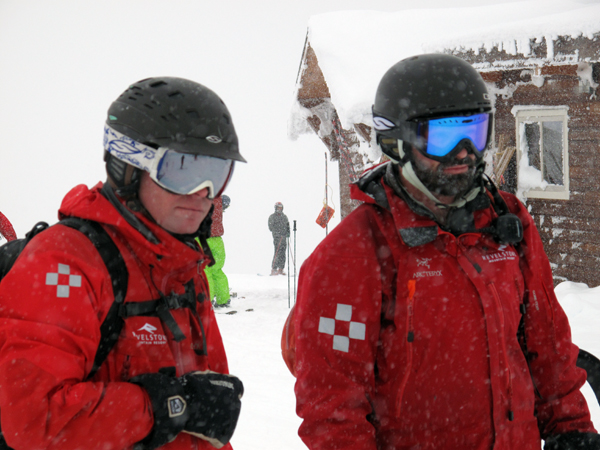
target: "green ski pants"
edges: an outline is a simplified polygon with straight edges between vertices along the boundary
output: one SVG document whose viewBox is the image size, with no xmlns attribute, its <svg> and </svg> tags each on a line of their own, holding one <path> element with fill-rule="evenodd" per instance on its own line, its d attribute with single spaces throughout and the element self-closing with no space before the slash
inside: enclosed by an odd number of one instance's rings
<svg viewBox="0 0 600 450">
<path fill-rule="evenodd" d="M 210 237 L 207 241 L 216 263 L 212 266 L 206 266 L 205 271 L 209 285 L 211 300 L 216 298 L 216 303 L 221 305 L 227 303 L 230 297 L 229 290 L 229 285 L 227 277 L 222 270 L 225 262 L 225 249 L 222 237 Z"/>
</svg>

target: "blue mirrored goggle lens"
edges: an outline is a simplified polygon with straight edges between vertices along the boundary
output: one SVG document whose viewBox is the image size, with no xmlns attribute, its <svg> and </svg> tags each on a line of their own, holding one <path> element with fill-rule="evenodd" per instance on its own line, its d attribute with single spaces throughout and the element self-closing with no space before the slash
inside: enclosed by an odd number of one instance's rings
<svg viewBox="0 0 600 450">
<path fill-rule="evenodd" d="M 470 116 L 435 119 L 428 121 L 426 141 L 426 153 L 434 156 L 443 157 L 449 153 L 464 139 L 469 139 L 477 150 L 481 152 L 485 149 L 487 145 L 489 125 L 489 114 L 485 113 Z"/>
<path fill-rule="evenodd" d="M 205 188 L 209 188 L 209 197 L 213 198 L 223 190 L 229 179 L 233 165 L 233 161 L 201 155 L 196 155 L 180 153 L 171 150 L 167 150 L 158 164 L 157 168 L 155 181 L 160 185 L 168 190 L 178 194 L 185 195 L 191 194 Z"/>
</svg>

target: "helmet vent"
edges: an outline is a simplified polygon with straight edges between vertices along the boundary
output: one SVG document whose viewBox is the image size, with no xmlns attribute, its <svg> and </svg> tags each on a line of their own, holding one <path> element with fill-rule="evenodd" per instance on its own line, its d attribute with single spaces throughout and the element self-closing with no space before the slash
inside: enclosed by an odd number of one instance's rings
<svg viewBox="0 0 600 450">
<path fill-rule="evenodd" d="M 155 88 L 160 87 L 166 85 L 167 85 L 167 83 L 163 81 L 158 81 L 153 83 L 152 84 L 151 82 L 150 87 Z"/>
<path fill-rule="evenodd" d="M 182 98 L 185 96 L 179 91 L 174 91 L 176 92 L 169 93 L 168 96 L 170 98 Z"/>
<path fill-rule="evenodd" d="M 144 106 L 151 110 L 154 109 L 153 106 L 152 106 L 147 103 L 145 103 Z"/>
<path fill-rule="evenodd" d="M 188 110 L 187 113 L 188 117 L 192 118 L 193 119 L 199 119 L 199 113 L 195 110 Z"/>
<path fill-rule="evenodd" d="M 177 121 L 179 119 L 174 114 L 170 113 L 169 114 L 160 116 L 164 121 L 168 122 L 171 120 Z"/>
</svg>

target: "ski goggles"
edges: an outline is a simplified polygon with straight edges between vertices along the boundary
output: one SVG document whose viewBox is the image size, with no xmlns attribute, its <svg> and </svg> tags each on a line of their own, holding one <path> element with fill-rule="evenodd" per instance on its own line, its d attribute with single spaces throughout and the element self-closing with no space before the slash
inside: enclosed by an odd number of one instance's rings
<svg viewBox="0 0 600 450">
<path fill-rule="evenodd" d="M 464 148 L 471 148 L 479 158 L 487 147 L 491 131 L 490 113 L 484 113 L 469 116 L 457 116 L 425 120 L 416 122 L 416 147 L 426 156 L 437 161 L 446 161 L 451 159 Z"/>
<path fill-rule="evenodd" d="M 187 195 L 195 193 L 203 189 L 208 188 L 209 193 L 208 197 L 212 199 L 220 195 L 224 190 L 232 174 L 234 167 L 234 161 L 203 155 L 198 155 L 183 153 L 164 147 L 154 148 L 138 142 L 105 125 L 104 134 L 104 149 L 119 159 L 149 173 L 151 179 L 166 190 L 179 195 Z"/>
</svg>

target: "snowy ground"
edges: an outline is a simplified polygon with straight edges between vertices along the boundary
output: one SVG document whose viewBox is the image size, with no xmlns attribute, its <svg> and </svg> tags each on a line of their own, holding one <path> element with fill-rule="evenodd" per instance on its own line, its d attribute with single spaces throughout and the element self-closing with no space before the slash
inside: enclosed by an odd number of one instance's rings
<svg viewBox="0 0 600 450">
<path fill-rule="evenodd" d="M 231 443 L 235 450 L 293 450 L 306 448 L 297 435 L 300 419 L 295 415 L 294 379 L 287 369 L 281 356 L 280 345 L 281 332 L 288 313 L 288 277 L 229 274 L 231 290 L 237 293 L 237 298 L 232 299 L 232 308 L 228 310 L 219 310 L 218 321 L 228 354 L 231 372 L 243 380 L 245 387 L 242 412 L 238 427 Z M 571 322 L 574 343 L 600 357 L 600 287 L 589 289 L 586 285 L 569 282 L 565 282 L 556 287 L 556 293 Z M 591 410 L 596 427 L 600 427 L 600 408 L 587 383 L 583 390 Z M 293 277 L 290 277 L 291 305 L 294 299 Z M 236 314 L 228 315 L 224 312 L 236 310 Z"/>
<path fill-rule="evenodd" d="M 232 443 L 234 450 L 285 450 L 306 449 L 297 434 L 300 420 L 295 413 L 295 399 L 293 390 L 295 379 L 288 370 L 281 356 L 280 342 L 283 326 L 289 311 L 288 302 L 288 276 L 262 276 L 242 274 L 228 275 L 231 290 L 237 293 L 237 298 L 232 298 L 232 306 L 229 310 L 217 309 L 217 318 L 229 360 L 230 372 L 240 377 L 244 383 L 245 389 L 241 416 Z M 293 276 L 290 276 L 290 304 L 293 304 Z M 235 315 L 224 314 L 232 310 L 238 310 Z"/>
</svg>

